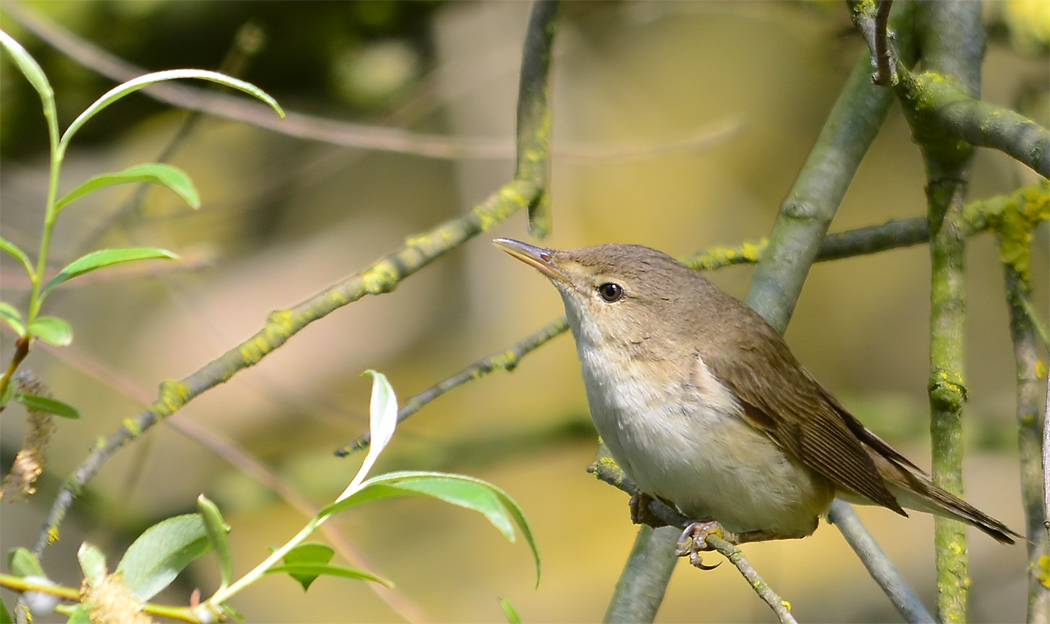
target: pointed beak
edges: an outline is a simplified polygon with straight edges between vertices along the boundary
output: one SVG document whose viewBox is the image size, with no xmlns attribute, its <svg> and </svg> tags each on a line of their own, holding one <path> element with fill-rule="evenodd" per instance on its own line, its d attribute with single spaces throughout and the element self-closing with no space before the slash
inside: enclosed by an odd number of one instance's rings
<svg viewBox="0 0 1050 624">
<path fill-rule="evenodd" d="M 543 248 L 512 239 L 498 238 L 493 241 L 494 246 L 504 251 L 513 257 L 535 268 L 552 280 L 557 280 L 571 286 L 571 280 L 554 265 L 552 261 L 554 250 Z"/>
</svg>

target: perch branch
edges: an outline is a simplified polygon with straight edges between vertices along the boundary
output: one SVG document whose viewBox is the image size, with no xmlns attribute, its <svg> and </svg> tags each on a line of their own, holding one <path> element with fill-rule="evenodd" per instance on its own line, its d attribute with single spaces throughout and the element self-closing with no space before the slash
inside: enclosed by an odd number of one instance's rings
<svg viewBox="0 0 1050 624">
<path fill-rule="evenodd" d="M 733 563 L 758 595 L 774 612 L 782 623 L 795 623 L 796 621 L 790 612 L 790 605 L 773 591 L 768 584 L 756 571 L 739 548 L 717 535 L 709 535 L 706 540 L 707 546 L 723 555 Z M 608 459 L 607 449 L 602 448 L 594 464 L 587 469 L 599 479 L 632 496 L 638 493 L 638 489 L 615 463 Z M 652 499 L 648 506 L 649 512 L 669 526 L 682 530 L 692 521 L 657 499 Z M 668 573 L 667 580 L 671 577 Z"/>
</svg>

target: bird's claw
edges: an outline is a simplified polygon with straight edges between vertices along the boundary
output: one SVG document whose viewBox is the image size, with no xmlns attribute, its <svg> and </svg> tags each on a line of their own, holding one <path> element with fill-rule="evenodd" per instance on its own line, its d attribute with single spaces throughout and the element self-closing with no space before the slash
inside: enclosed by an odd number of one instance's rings
<svg viewBox="0 0 1050 624">
<path fill-rule="evenodd" d="M 724 538 L 724 530 L 719 523 L 712 521 L 691 522 L 685 529 L 678 540 L 675 554 L 680 557 L 688 556 L 691 565 L 702 570 L 711 570 L 719 566 L 721 562 L 711 565 L 704 564 L 700 552 L 714 549 L 707 544 L 707 537 L 712 534 Z"/>
<path fill-rule="evenodd" d="M 641 492 L 638 492 L 631 496 L 629 503 L 632 524 L 644 524 L 655 527 L 664 525 L 649 511 L 648 506 L 652 499 L 649 495 Z"/>
</svg>

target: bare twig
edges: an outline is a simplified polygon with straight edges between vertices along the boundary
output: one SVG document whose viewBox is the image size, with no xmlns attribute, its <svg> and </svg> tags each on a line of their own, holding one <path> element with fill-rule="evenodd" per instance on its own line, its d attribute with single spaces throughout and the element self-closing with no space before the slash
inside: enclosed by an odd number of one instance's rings
<svg viewBox="0 0 1050 624">
<path fill-rule="evenodd" d="M 828 514 L 828 521 L 839 527 L 845 538 L 863 564 L 907 622 L 911 624 L 934 624 L 935 620 L 923 605 L 915 591 L 906 583 L 901 582 L 902 577 L 896 567 L 864 527 L 856 513 L 849 504 L 835 499 Z"/>
</svg>

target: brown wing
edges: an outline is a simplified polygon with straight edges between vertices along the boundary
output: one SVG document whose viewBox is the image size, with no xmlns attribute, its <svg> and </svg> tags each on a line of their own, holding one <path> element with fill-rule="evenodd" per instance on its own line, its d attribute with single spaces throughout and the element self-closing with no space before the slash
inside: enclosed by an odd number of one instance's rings
<svg viewBox="0 0 1050 624">
<path fill-rule="evenodd" d="M 774 330 L 764 324 L 748 326 L 748 337 L 731 345 L 721 342 L 718 357 L 699 354 L 711 373 L 738 397 L 751 424 L 767 433 L 773 441 L 811 468 L 832 481 L 839 487 L 850 490 L 903 515 L 907 515 L 887 488 L 882 477 L 858 436 L 815 381 L 800 366 Z M 889 446 L 873 435 L 876 447 Z"/>
</svg>

